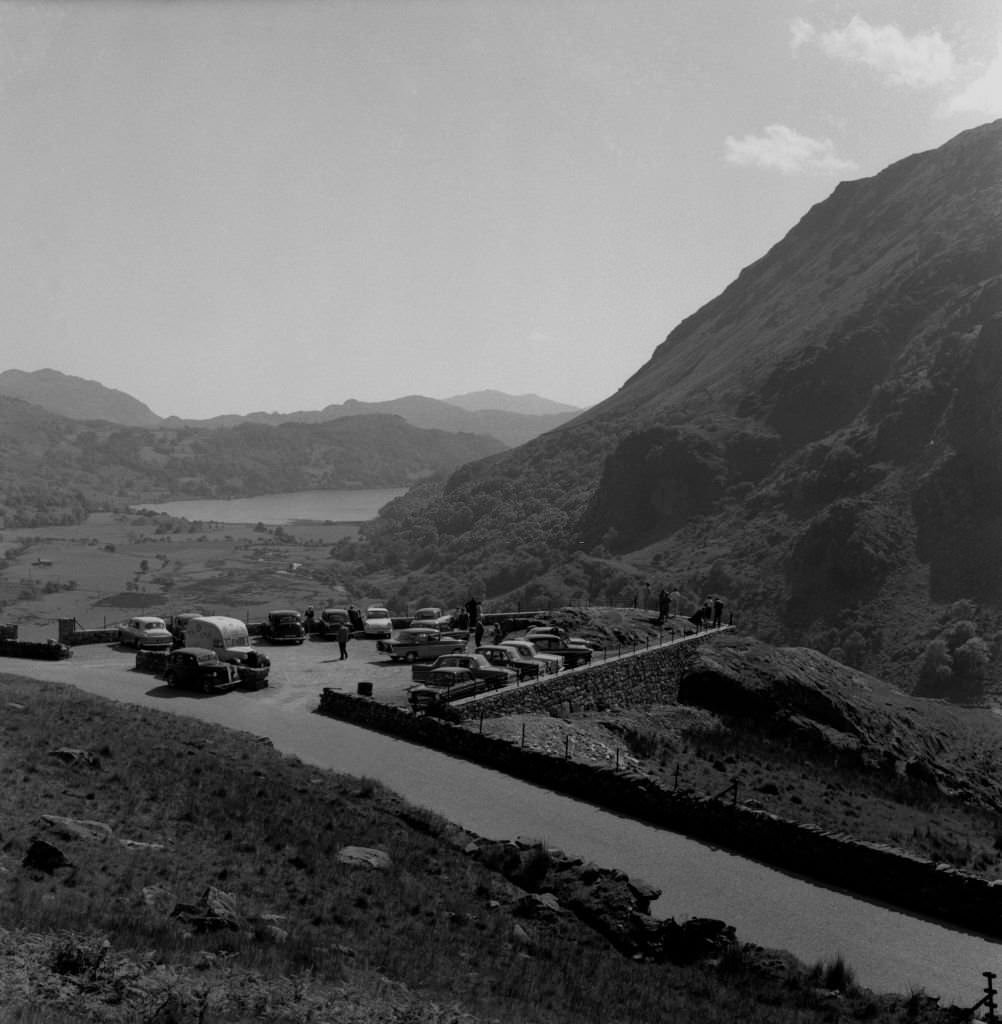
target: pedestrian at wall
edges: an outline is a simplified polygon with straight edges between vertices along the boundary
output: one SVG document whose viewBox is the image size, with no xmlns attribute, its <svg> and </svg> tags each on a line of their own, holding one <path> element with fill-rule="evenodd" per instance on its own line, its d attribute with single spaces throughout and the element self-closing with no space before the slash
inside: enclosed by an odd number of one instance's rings
<svg viewBox="0 0 1002 1024">
<path fill-rule="evenodd" d="M 478 647 L 482 645 L 484 634 L 484 626 L 482 621 L 478 618 L 474 628 L 475 645 Z"/>
<path fill-rule="evenodd" d="M 669 593 L 669 614 L 673 615 L 677 615 L 681 614 L 681 594 L 678 588 L 676 587 Z"/>
<path fill-rule="evenodd" d="M 722 624 L 722 619 L 724 604 L 720 597 L 716 596 L 713 601 L 713 616 L 712 620 L 714 628 L 720 628 Z"/>
<path fill-rule="evenodd" d="M 315 613 L 314 607 L 311 605 L 305 609 L 304 616 L 304 624 L 306 636 L 309 637 L 313 632 Z"/>
<path fill-rule="evenodd" d="M 340 660 L 346 660 L 348 656 L 347 646 L 350 635 L 350 630 L 347 623 L 342 623 L 339 628 L 338 633 L 338 641 L 340 653 Z"/>
</svg>

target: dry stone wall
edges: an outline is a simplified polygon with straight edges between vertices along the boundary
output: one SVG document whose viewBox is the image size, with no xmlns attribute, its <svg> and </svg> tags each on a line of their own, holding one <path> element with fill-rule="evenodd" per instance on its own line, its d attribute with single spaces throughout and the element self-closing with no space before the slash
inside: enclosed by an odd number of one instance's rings
<svg viewBox="0 0 1002 1024">
<path fill-rule="evenodd" d="M 672 644 L 639 650 L 634 653 L 549 676 L 497 693 L 476 697 L 455 706 L 464 719 L 526 713 L 549 713 L 555 711 L 601 710 L 606 708 L 674 702 L 677 697 L 679 680 L 697 644 L 711 633 Z"/>
</svg>

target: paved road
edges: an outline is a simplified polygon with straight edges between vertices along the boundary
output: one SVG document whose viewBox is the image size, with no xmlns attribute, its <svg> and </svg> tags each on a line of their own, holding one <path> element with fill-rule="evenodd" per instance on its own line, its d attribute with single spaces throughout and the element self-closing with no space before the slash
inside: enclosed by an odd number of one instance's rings
<svg viewBox="0 0 1002 1024">
<path fill-rule="evenodd" d="M 378 779 L 419 805 L 428 807 L 478 833 L 491 837 L 530 836 L 653 882 L 665 893 L 652 909 L 661 916 L 714 916 L 734 924 L 741 939 L 792 951 L 808 963 L 844 954 L 862 983 L 881 991 L 907 992 L 914 986 L 953 1002 L 970 1005 L 980 997 L 983 970 L 998 970 L 1002 945 L 942 927 L 814 885 L 679 836 L 625 819 L 477 766 L 312 713 L 324 685 L 353 691 L 360 680 L 370 680 L 385 696 L 402 695 L 411 675 L 408 666 L 387 664 L 375 656 L 374 643 L 354 641 L 349 662 L 337 662 L 337 645 L 313 641 L 300 647 L 272 648 L 274 685 L 254 693 L 233 692 L 210 698 L 168 689 L 157 680 L 133 671 L 134 655 L 105 647 L 77 648 L 72 659 L 64 662 L 0 661 L 0 671 L 69 683 L 94 694 L 189 716 L 269 737 L 278 749 L 324 768 Z"/>
</svg>

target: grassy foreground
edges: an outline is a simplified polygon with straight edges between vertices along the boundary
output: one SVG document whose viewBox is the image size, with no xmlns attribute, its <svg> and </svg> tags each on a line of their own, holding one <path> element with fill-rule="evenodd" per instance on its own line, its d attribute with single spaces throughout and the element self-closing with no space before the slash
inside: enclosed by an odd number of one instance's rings
<svg viewBox="0 0 1002 1024">
<path fill-rule="evenodd" d="M 882 998 L 854 987 L 851 969 L 840 962 L 803 970 L 785 955 L 739 945 L 715 960 L 687 967 L 631 961 L 567 912 L 546 920 L 520 920 L 513 912 L 520 891 L 462 852 L 469 837 L 431 813 L 408 805 L 373 781 L 325 773 L 279 753 L 255 737 L 160 713 L 110 703 L 62 686 L 0 674 L 0 909 L 0 999 L 5 1021 L 56 1024 L 83 1021 L 158 1022 L 472 1022 L 690 1022 L 939 1021 L 953 1018 L 919 994 Z M 177 901 L 195 905 L 210 886 L 229 894 L 242 925 L 237 929 L 202 932 L 167 911 Z M 25 854 L 34 838 L 48 839 L 70 862 L 50 872 L 24 867 Z M 336 857 L 348 845 L 377 848 L 390 856 L 385 870 L 347 866 Z M 93 823 L 88 835 L 72 837 L 43 815 Z"/>
</svg>

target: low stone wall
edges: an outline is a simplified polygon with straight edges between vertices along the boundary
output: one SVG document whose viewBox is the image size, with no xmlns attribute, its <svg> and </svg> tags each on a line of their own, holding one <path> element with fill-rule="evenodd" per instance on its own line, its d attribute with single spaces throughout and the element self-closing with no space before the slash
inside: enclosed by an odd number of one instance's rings
<svg viewBox="0 0 1002 1024">
<path fill-rule="evenodd" d="M 18 637 L 18 624 L 0 624 L 0 640 L 16 640 Z"/>
<path fill-rule="evenodd" d="M 135 658 L 135 670 L 156 675 L 162 675 L 166 668 L 169 651 L 137 650 Z"/>
<path fill-rule="evenodd" d="M 582 711 L 626 706 L 676 702 L 678 681 L 696 645 L 712 633 L 671 644 L 640 650 L 630 654 L 540 678 L 503 691 L 473 698 L 454 706 L 463 719 L 518 714 L 550 713 L 555 710 Z"/>
<path fill-rule="evenodd" d="M 641 774 L 567 760 L 533 750 L 522 750 L 518 744 L 372 700 L 324 688 L 318 712 L 457 756 L 607 809 L 717 845 L 753 859 L 837 887 L 996 938 L 1002 938 L 1002 883 L 990 882 L 954 868 L 909 855 L 882 844 L 873 844 L 718 799 L 678 793 Z"/>
</svg>

